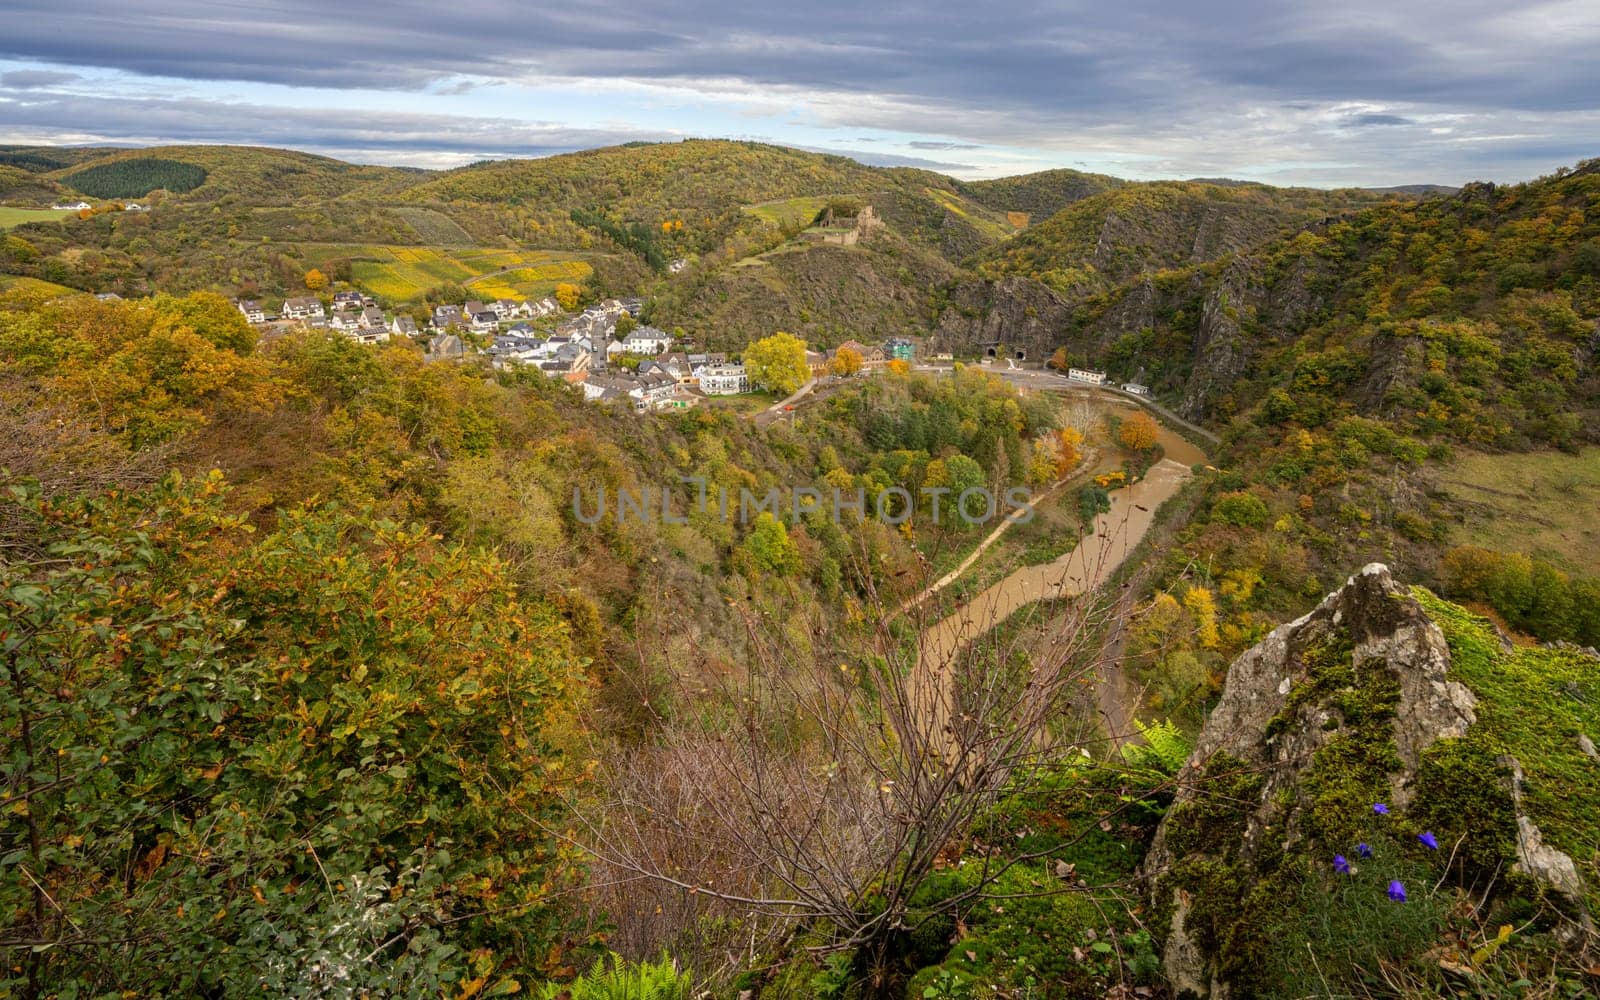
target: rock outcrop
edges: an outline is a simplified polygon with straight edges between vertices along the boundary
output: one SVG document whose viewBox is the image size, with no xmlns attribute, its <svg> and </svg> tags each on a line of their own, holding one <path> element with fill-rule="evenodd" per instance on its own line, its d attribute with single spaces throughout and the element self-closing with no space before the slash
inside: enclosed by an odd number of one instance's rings
<svg viewBox="0 0 1600 1000">
<path fill-rule="evenodd" d="M 1325 868 L 1334 852 L 1351 850 L 1373 818 L 1373 803 L 1383 802 L 1398 817 L 1412 806 L 1429 766 L 1429 749 L 1442 740 L 1465 736 L 1477 720 L 1478 700 L 1470 689 L 1450 676 L 1451 651 L 1444 634 L 1410 592 L 1396 584 L 1386 567 L 1375 563 L 1362 569 L 1306 616 L 1278 628 L 1232 664 L 1223 691 L 1177 781 L 1178 792 L 1146 858 L 1144 872 L 1164 946 L 1166 975 L 1178 993 L 1217 997 L 1252 995 L 1252 962 L 1271 946 L 1260 937 L 1269 933 L 1248 909 L 1281 894 L 1277 886 L 1304 884 L 1307 856 Z M 1522 873 L 1572 902 L 1583 926 L 1584 883 L 1573 860 L 1550 845 L 1523 810 L 1521 769 L 1513 758 L 1500 761 L 1510 785 L 1486 779 L 1487 798 Z"/>
</svg>

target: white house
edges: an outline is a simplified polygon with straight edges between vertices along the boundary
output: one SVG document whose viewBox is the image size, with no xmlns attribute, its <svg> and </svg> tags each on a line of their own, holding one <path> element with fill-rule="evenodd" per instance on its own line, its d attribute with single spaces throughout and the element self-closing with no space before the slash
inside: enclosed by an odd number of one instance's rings
<svg viewBox="0 0 1600 1000">
<path fill-rule="evenodd" d="M 503 298 L 490 303 L 488 308 L 497 314 L 501 320 L 526 319 L 533 318 L 533 309 L 527 302 Z"/>
<path fill-rule="evenodd" d="M 1072 381 L 1096 385 L 1103 385 L 1107 377 L 1105 372 L 1096 371 L 1071 367 L 1068 371 L 1067 378 Z"/>
<path fill-rule="evenodd" d="M 744 364 L 708 364 L 699 370 L 699 388 L 707 395 L 725 395 L 747 393 L 750 389 L 749 379 Z"/>
<path fill-rule="evenodd" d="M 293 297 L 285 301 L 281 315 L 286 319 L 302 320 L 309 319 L 323 319 L 326 315 L 322 302 L 314 296 Z"/>
<path fill-rule="evenodd" d="M 484 333 L 495 332 L 498 328 L 500 318 L 498 314 L 491 310 L 486 309 L 470 314 L 468 318 L 470 327 L 475 332 Z"/>
<path fill-rule="evenodd" d="M 1151 390 L 1146 386 L 1141 384 L 1129 382 L 1122 384 L 1121 389 L 1125 392 L 1136 395 L 1147 397 L 1151 395 Z"/>
<path fill-rule="evenodd" d="M 637 354 L 642 356 L 653 357 L 670 351 L 673 337 L 652 326 L 641 326 L 630 332 L 623 340 L 615 342 L 607 348 L 607 356 L 619 353 Z"/>
<path fill-rule="evenodd" d="M 85 201 L 79 201 L 74 203 L 60 203 L 51 205 L 52 209 L 56 210 L 79 211 L 92 209 L 92 205 Z"/>
<path fill-rule="evenodd" d="M 388 327 L 391 332 L 398 336 L 415 336 L 418 332 L 414 319 L 408 315 L 399 314 L 390 320 Z"/>
<path fill-rule="evenodd" d="M 239 300 L 236 305 L 249 323 L 257 324 L 266 322 L 266 314 L 260 302 L 256 300 Z"/>
</svg>

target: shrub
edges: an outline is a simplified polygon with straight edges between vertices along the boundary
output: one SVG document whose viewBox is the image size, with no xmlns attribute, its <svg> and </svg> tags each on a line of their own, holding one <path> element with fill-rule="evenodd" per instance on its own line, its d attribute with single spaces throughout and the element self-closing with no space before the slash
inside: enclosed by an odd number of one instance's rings
<svg viewBox="0 0 1600 1000">
<path fill-rule="evenodd" d="M 1223 494 L 1213 507 L 1212 517 L 1213 521 L 1234 526 L 1258 528 L 1265 526 L 1270 515 L 1265 502 L 1250 492 L 1238 491 Z"/>
</svg>

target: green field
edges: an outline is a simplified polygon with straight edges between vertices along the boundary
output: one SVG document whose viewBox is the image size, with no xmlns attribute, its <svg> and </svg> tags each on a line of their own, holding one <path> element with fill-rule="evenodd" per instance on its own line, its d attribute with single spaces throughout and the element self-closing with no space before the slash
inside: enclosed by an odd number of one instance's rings
<svg viewBox="0 0 1600 1000">
<path fill-rule="evenodd" d="M 1576 455 L 1557 452 L 1464 455 L 1442 473 L 1440 484 L 1463 519 L 1452 527 L 1450 543 L 1525 553 L 1586 575 L 1600 575 L 1600 527 L 1594 512 L 1600 509 L 1600 448 L 1589 448 Z"/>
<path fill-rule="evenodd" d="M 0 206 L 0 231 L 31 222 L 58 221 L 73 214 L 71 210 L 17 208 Z"/>
<path fill-rule="evenodd" d="M 321 267 L 338 259 L 350 259 L 353 282 L 367 291 L 395 302 L 412 300 L 445 283 L 459 283 L 479 297 L 525 299 L 547 296 L 559 282 L 580 282 L 591 274 L 591 266 L 574 254 L 559 251 L 494 249 L 441 246 L 419 247 L 343 244 L 303 245 L 308 266 Z"/>
<path fill-rule="evenodd" d="M 812 196 L 781 199 L 742 207 L 743 212 L 778 226 L 808 224 L 835 196 Z"/>
</svg>

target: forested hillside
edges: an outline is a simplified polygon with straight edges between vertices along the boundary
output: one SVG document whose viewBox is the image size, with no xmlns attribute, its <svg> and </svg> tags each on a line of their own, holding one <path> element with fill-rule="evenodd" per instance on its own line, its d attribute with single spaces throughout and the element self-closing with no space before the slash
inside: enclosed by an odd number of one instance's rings
<svg viewBox="0 0 1600 1000">
<path fill-rule="evenodd" d="M 62 180 L 77 190 L 98 198 L 111 199 L 141 198 L 153 191 L 163 190 L 178 194 L 187 193 L 204 183 L 207 175 L 204 168 L 194 164 L 153 157 L 140 157 L 93 164 L 65 176 Z"/>
<path fill-rule="evenodd" d="M 1127 183 L 1119 178 L 1067 169 L 1058 169 L 1010 177 L 964 183 L 961 189 L 976 200 L 998 211 L 1027 213 L 1031 223 L 1043 222 L 1073 203 Z"/>
<path fill-rule="evenodd" d="M 1579 452 L 1600 442 L 1600 372 L 1596 366 L 1600 312 L 1600 174 L 1593 162 L 1561 175 L 1503 188 L 1477 184 L 1449 198 L 1375 208 L 1228 260 L 1129 284 L 1084 305 L 1071 351 L 1115 370 L 1140 371 L 1199 415 L 1228 430 L 1224 464 L 1206 504 L 1165 567 L 1167 599 L 1153 610 L 1142 639 L 1147 673 L 1170 706 L 1216 686 L 1224 663 L 1352 567 L 1376 560 L 1484 606 L 1542 639 L 1600 643 L 1595 582 L 1588 557 L 1530 560 L 1519 533 L 1479 539 L 1475 548 L 1455 549 L 1451 540 L 1469 512 L 1459 499 L 1436 486 L 1458 456 L 1499 452 Z M 1511 521 L 1560 533 L 1579 523 L 1524 508 Z M 1196 637 L 1176 638 L 1190 621 L 1183 602 L 1204 607 L 1213 625 Z"/>
<path fill-rule="evenodd" d="M 1078 294 L 1124 281 L 1134 275 L 1202 263 L 1261 244 L 1272 237 L 1381 200 L 1381 196 L 1356 190 L 1332 191 L 1270 188 L 1259 185 L 1220 185 L 1189 182 L 1158 182 L 1123 186 L 1076 200 L 1011 240 L 980 255 L 975 268 L 985 277 L 1020 275 L 1036 278 L 1063 292 Z"/>
</svg>

